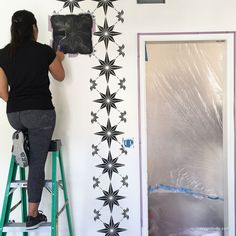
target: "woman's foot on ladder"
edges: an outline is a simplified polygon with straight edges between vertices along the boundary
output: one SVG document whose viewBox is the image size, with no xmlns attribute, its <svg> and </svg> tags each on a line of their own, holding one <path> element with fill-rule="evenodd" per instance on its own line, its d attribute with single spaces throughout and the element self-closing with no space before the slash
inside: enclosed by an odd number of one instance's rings
<svg viewBox="0 0 236 236">
<path fill-rule="evenodd" d="M 47 218 L 44 214 L 43 215 L 41 211 L 38 211 L 38 215 L 36 217 L 30 216 L 27 217 L 26 225 L 26 229 L 28 230 L 32 230 L 37 228 L 42 224 L 47 222 Z"/>
<path fill-rule="evenodd" d="M 13 140 L 13 147 L 12 154 L 14 155 L 15 161 L 19 166 L 23 168 L 27 166 L 28 166 L 28 160 L 27 156 L 28 148 L 27 141 L 22 131 L 15 131 L 12 138 Z"/>
</svg>

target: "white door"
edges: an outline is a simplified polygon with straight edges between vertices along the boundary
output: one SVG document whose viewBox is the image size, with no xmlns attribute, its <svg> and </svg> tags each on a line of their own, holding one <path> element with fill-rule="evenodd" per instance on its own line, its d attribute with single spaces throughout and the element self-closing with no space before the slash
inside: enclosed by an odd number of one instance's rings
<svg viewBox="0 0 236 236">
<path fill-rule="evenodd" d="M 142 184 L 143 217 L 144 215 L 143 235 L 157 236 L 174 235 L 184 236 L 195 235 L 234 235 L 234 72 L 234 53 L 233 34 L 223 34 L 219 34 L 145 35 L 139 35 L 140 101 L 140 125 Z"/>
</svg>

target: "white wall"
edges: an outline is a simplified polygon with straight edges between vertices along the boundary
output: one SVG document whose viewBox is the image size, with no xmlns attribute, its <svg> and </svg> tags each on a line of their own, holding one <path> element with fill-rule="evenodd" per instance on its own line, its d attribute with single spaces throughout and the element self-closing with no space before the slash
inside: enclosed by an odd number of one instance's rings
<svg viewBox="0 0 236 236">
<path fill-rule="evenodd" d="M 119 234 L 126 236 L 141 236 L 140 221 L 139 154 L 138 119 L 137 55 L 137 32 L 183 32 L 206 31 L 236 31 L 236 2 L 232 0 L 200 0 L 196 1 L 186 0 L 173 1 L 167 0 L 167 4 L 136 4 L 136 0 L 119 0 L 113 3 L 116 9 L 125 11 L 123 24 L 119 23 L 114 30 L 123 33 L 116 38 L 119 45 L 125 44 L 125 57 L 119 59 L 119 64 L 124 67 L 117 73 L 121 79 L 125 76 L 127 89 L 119 94 L 119 98 L 125 101 L 121 104 L 117 105 L 120 110 L 127 110 L 127 122 L 118 128 L 126 134 L 121 135 L 118 139 L 133 137 L 135 142 L 133 148 L 128 149 L 128 153 L 119 160 L 126 165 L 119 170 L 122 176 L 128 175 L 129 188 L 122 188 L 118 194 L 127 197 L 119 203 L 124 208 L 129 208 L 129 220 L 123 220 L 119 226 L 128 230 Z M 95 57 L 81 56 L 74 58 L 66 58 L 64 62 L 67 74 L 66 80 L 62 83 L 52 82 L 51 86 L 57 113 L 57 125 L 54 137 L 63 139 L 63 154 L 69 193 L 71 201 L 73 223 L 76 236 L 90 236 L 103 235 L 96 231 L 105 227 L 101 222 L 92 220 L 94 216 L 93 209 L 101 209 L 103 202 L 95 199 L 102 196 L 102 192 L 93 188 L 93 176 L 98 177 L 102 171 L 94 166 L 100 164 L 99 159 L 92 156 L 92 150 L 91 145 L 99 142 L 100 138 L 93 133 L 100 131 L 100 127 L 91 123 L 91 111 L 97 111 L 100 107 L 92 101 L 99 98 L 98 94 L 90 91 L 89 78 L 94 79 L 99 72 L 90 68 L 99 64 Z M 30 10 L 35 13 L 40 28 L 39 41 L 45 43 L 49 43 L 52 35 L 48 30 L 48 15 L 52 14 L 54 10 L 60 10 L 63 3 L 55 0 L 40 1 L 24 0 L 0 1 L 0 27 L 1 31 L 0 42 L 0 47 L 4 46 L 9 40 L 10 17 L 16 10 L 23 9 Z M 6 118 L 4 102 L 0 102 L 0 161 L 2 181 L 0 183 L 0 203 L 2 203 L 8 169 L 11 145 L 11 136 L 13 131 L 10 127 Z M 79 3 L 83 9 L 93 11 L 98 2 L 87 0 Z M 68 236 L 64 213 L 60 222 L 60 231 L 63 236 Z M 103 12 L 100 7 L 95 14 L 97 23 L 103 26 L 104 16 Z M 42 208 L 49 215 L 49 199 L 45 191 Z M 114 221 L 118 221 L 122 217 L 120 208 L 115 206 L 113 212 Z M 102 220 L 108 223 L 110 215 L 108 207 L 102 211 Z M 111 24 L 115 22 L 116 11 L 109 9 L 108 22 L 111 18 Z M 115 187 L 120 185 L 120 178 L 115 175 L 112 182 Z M 100 47 L 97 55 L 104 59 L 105 50 Z M 107 177 L 102 184 L 105 190 L 109 184 Z M 106 83 L 103 77 L 100 83 L 101 87 L 106 88 Z M 112 112 L 111 119 L 117 119 L 117 114 Z M 106 119 L 100 120 L 102 125 L 106 125 Z M 115 54 L 109 48 L 112 60 Z M 61 14 L 68 14 L 69 10 L 64 10 Z M 103 144 L 104 152 L 108 150 Z M 48 174 L 50 165 L 46 167 Z M 95 43 L 98 37 L 93 37 Z"/>
</svg>

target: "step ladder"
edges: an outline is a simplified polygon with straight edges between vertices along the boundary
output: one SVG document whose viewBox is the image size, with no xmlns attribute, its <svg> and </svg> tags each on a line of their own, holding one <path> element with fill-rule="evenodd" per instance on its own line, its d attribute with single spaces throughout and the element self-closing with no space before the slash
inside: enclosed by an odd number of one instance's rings
<svg viewBox="0 0 236 236">
<path fill-rule="evenodd" d="M 21 214 L 22 222 L 26 222 L 27 214 L 27 199 L 26 195 L 27 181 L 25 175 L 25 168 L 22 168 L 17 165 L 14 160 L 14 156 L 12 154 L 9 170 L 7 183 L 5 193 L 4 200 L 0 222 L 0 236 L 5 236 L 9 232 L 22 232 L 24 236 L 28 236 L 28 233 L 33 232 L 48 232 L 52 236 L 58 236 L 58 218 L 65 208 L 66 211 L 69 235 L 73 236 L 71 220 L 67 190 L 63 163 L 61 151 L 61 140 L 52 140 L 50 144 L 49 152 L 51 152 L 52 162 L 52 180 L 45 180 L 45 187 L 51 194 L 52 201 L 51 214 L 51 222 L 44 223 L 38 228 L 34 230 L 26 230 L 26 226 L 25 223 L 21 223 L 9 222 L 9 217 L 11 212 L 21 205 Z M 21 199 L 16 205 L 12 207 L 12 200 L 14 191 L 19 188 L 20 188 Z M 65 204 L 58 212 L 58 191 L 60 187 L 63 192 Z M 57 180 L 57 163 L 59 159 L 59 167 L 61 174 L 61 180 Z M 16 180 L 16 175 L 19 167 L 19 174 L 20 180 Z"/>
</svg>

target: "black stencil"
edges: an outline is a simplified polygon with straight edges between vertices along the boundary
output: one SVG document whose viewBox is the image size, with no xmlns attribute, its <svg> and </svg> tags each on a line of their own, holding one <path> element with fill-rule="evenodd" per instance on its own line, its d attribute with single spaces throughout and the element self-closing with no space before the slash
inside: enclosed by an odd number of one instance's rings
<svg viewBox="0 0 236 236">
<path fill-rule="evenodd" d="M 92 30 L 93 22 L 91 14 L 80 14 L 78 15 L 53 15 L 51 18 L 51 22 L 53 30 L 53 47 L 55 51 L 58 48 L 65 53 L 76 54 L 80 53 L 81 54 L 90 54 L 93 52 L 92 39 Z"/>
<path fill-rule="evenodd" d="M 128 179 L 128 175 L 122 176 L 120 172 L 125 165 L 120 162 L 120 156 L 129 154 L 124 145 L 118 140 L 118 136 L 124 134 L 120 129 L 119 125 L 123 122 L 127 122 L 127 111 L 121 112 L 118 106 L 123 101 L 119 96 L 119 92 L 126 89 L 126 78 L 120 79 L 116 74 L 116 70 L 121 69 L 122 65 L 117 65 L 118 59 L 126 56 L 125 45 L 117 42 L 123 32 L 118 32 L 117 28 L 119 23 L 124 23 L 124 11 L 116 9 L 115 5 L 119 0 L 55 0 L 63 3 L 63 8 L 58 11 L 53 11 L 60 13 L 65 10 L 70 11 L 71 15 L 54 15 L 50 18 L 53 31 L 53 47 L 56 52 L 58 48 L 66 54 L 89 54 L 89 57 L 98 59 L 98 65 L 91 67 L 99 72 L 99 76 L 94 79 L 90 78 L 89 83 L 90 91 L 98 93 L 96 98 L 93 101 L 99 105 L 99 109 L 90 112 L 91 118 L 91 124 L 99 125 L 100 131 L 93 134 L 100 136 L 101 140 L 99 143 L 91 145 L 91 155 L 95 158 L 100 158 L 99 165 L 96 161 L 96 167 L 100 169 L 102 173 L 98 176 L 94 176 L 91 180 L 94 191 L 102 191 L 101 195 L 95 198 L 104 205 L 99 209 L 94 209 L 93 214 L 93 218 L 95 222 L 103 224 L 99 231 L 97 229 L 97 235 L 103 234 L 105 236 L 121 236 L 122 232 L 128 230 L 119 226 L 125 218 L 129 221 L 129 208 L 125 208 L 121 205 L 126 197 L 121 194 L 122 189 L 129 186 Z M 96 33 L 92 34 L 93 20 L 96 19 L 95 11 L 99 12 L 99 18 L 104 16 L 103 24 L 99 25 L 94 22 L 97 27 Z M 105 58 L 101 59 L 97 54 L 101 50 L 95 47 L 100 43 L 105 44 Z M 83 10 L 82 5 L 87 1 L 92 1 L 96 6 L 94 10 L 89 9 Z M 110 92 L 110 79 L 118 79 L 117 87 L 114 91 Z M 100 146 L 104 141 L 107 142 L 109 151 L 105 157 L 100 150 L 104 146 Z M 117 115 L 118 123 L 112 125 L 110 119 L 110 113 L 114 111 Z M 120 146 L 120 154 L 115 156 L 111 147 L 112 143 Z M 113 214 L 117 215 L 115 210 L 122 210 L 121 215 L 118 219 L 113 220 Z M 121 185 L 113 190 L 113 179 Z M 102 109 L 106 110 L 105 118 L 99 116 Z M 102 76 L 106 77 L 106 84 L 97 79 Z M 93 34 L 98 42 L 93 47 L 92 40 Z M 104 182 L 104 174 L 109 178 L 109 185 Z M 99 121 L 103 119 L 104 123 L 107 117 L 107 124 L 102 125 Z M 105 213 L 108 208 L 110 210 L 109 219 Z M 76 15 L 72 12 L 76 11 L 83 14 Z M 116 48 L 108 47 L 112 43 Z M 115 14 L 107 14 L 111 10 Z M 113 60 L 110 60 L 111 56 L 111 51 L 113 56 Z M 104 85 L 104 90 L 100 88 Z M 104 191 L 104 185 L 107 186 Z"/>
</svg>

